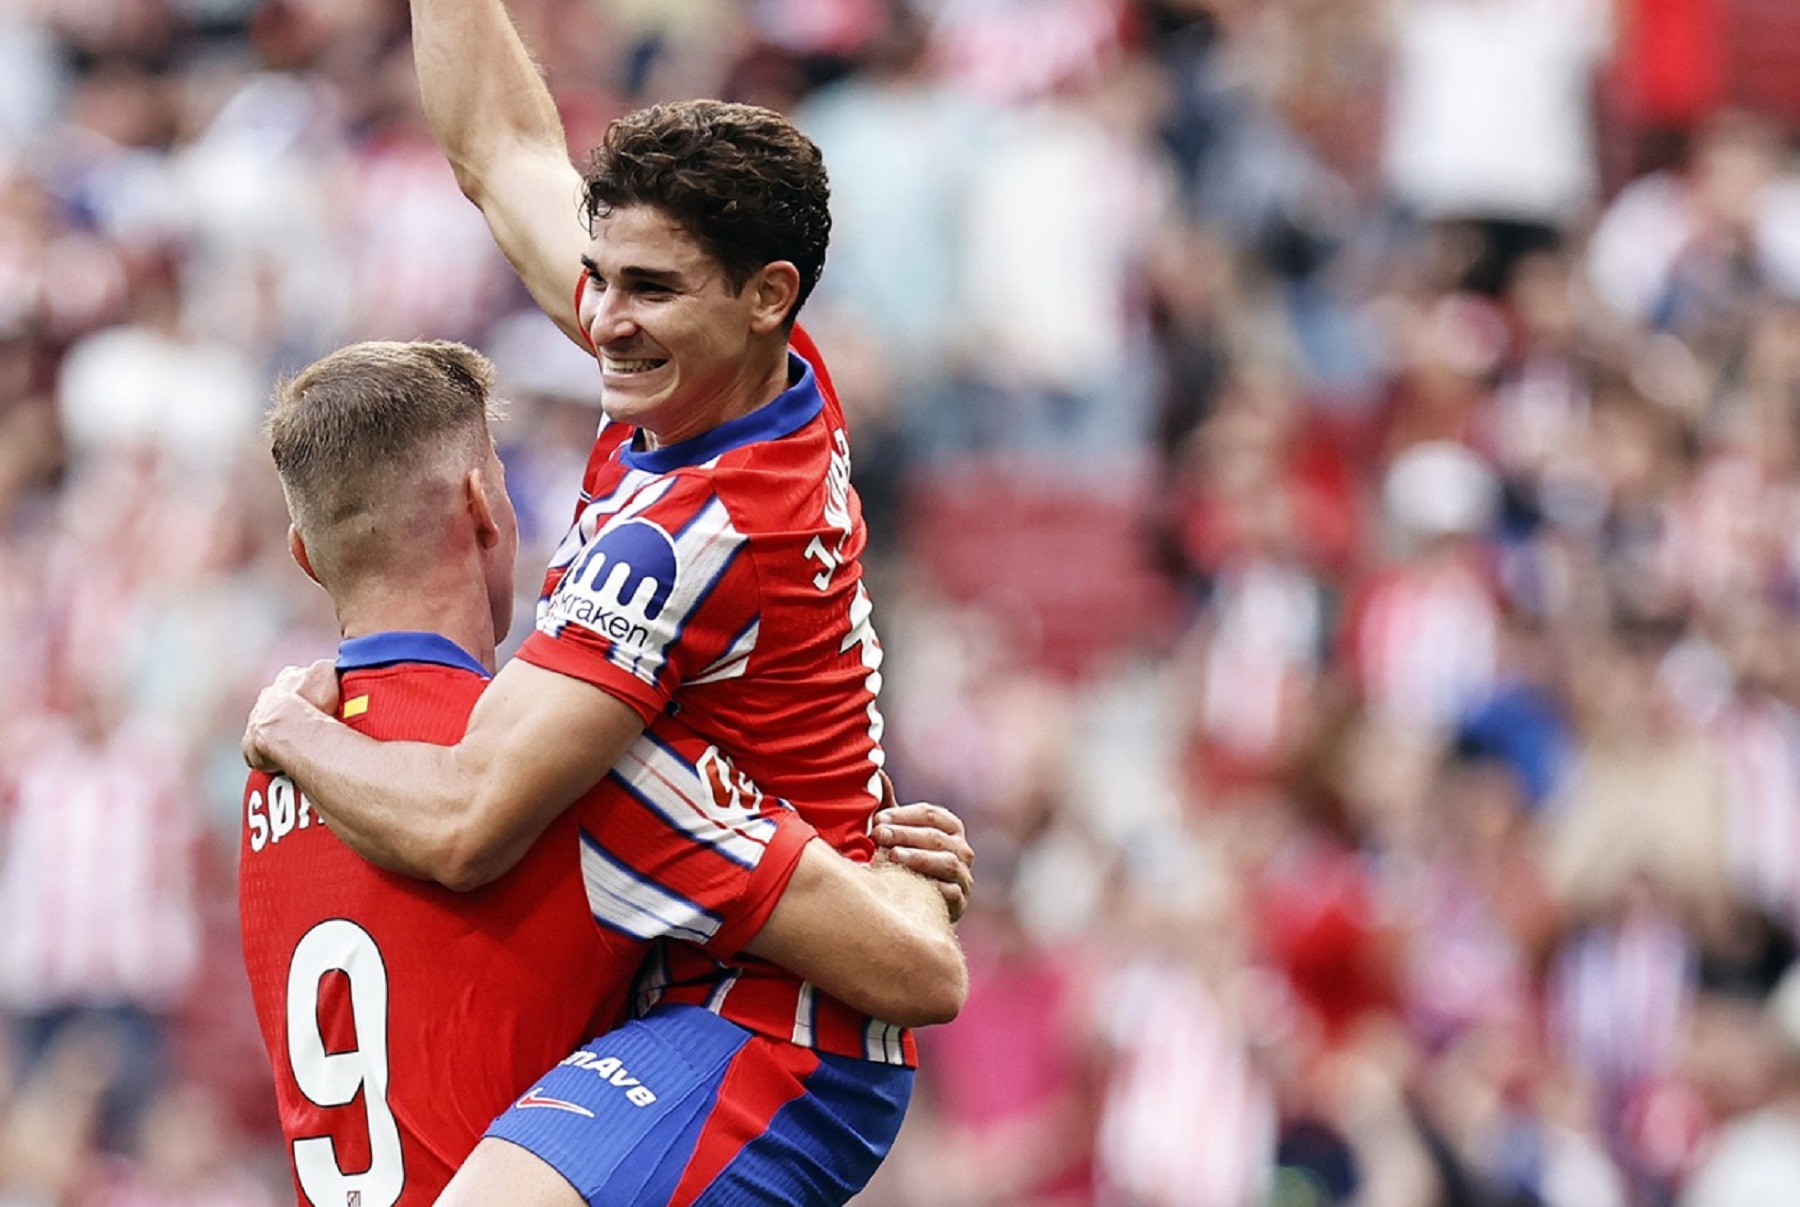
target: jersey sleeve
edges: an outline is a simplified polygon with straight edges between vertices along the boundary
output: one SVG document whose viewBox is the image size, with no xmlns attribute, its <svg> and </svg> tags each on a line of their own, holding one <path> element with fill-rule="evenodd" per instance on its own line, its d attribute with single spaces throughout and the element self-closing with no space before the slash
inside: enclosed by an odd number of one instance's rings
<svg viewBox="0 0 1800 1207">
<path fill-rule="evenodd" d="M 765 795 L 715 747 L 681 733 L 674 723 L 664 718 L 627 751 L 605 782 L 578 805 L 583 878 L 592 915 L 602 928 L 634 940 L 678 939 L 696 945 L 721 958 L 733 956 L 761 929 L 792 876 L 804 847 L 818 832 L 785 802 Z"/>
<path fill-rule="evenodd" d="M 536 629 L 519 650 L 528 662 L 596 685 L 634 708 L 647 722 L 663 711 L 679 684 L 726 677 L 739 672 L 756 644 L 760 618 L 760 591 L 747 537 L 738 531 L 709 474 L 699 472 L 662 478 L 588 538 L 539 608 Z"/>
<path fill-rule="evenodd" d="M 724 911 L 725 921 L 713 937 L 701 946 L 719 959 L 729 959 L 738 955 L 765 925 L 792 878 L 805 847 L 818 832 L 795 812 L 787 809 L 775 819 L 775 832 L 755 872 L 745 880 L 743 891 Z"/>
</svg>

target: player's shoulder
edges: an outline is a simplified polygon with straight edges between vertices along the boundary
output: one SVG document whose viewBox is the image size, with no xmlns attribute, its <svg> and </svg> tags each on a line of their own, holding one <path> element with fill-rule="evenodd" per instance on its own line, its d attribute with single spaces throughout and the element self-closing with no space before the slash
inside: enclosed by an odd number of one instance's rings
<svg viewBox="0 0 1800 1207">
<path fill-rule="evenodd" d="M 379 740 L 411 740 L 431 742 L 452 742 L 461 736 L 468 717 L 489 679 L 479 667 L 431 662 L 408 662 L 362 668 L 346 672 L 341 679 L 342 700 L 339 718 L 356 730 Z"/>
<path fill-rule="evenodd" d="M 728 513 L 734 527 L 745 534 L 764 527 L 783 512 L 781 482 L 797 477 L 791 450 L 771 450 L 769 441 L 757 441 L 732 447 L 707 460 L 664 468 L 638 488 L 630 505 L 620 511 L 657 519 L 658 523 L 684 525 L 710 508 Z"/>
</svg>

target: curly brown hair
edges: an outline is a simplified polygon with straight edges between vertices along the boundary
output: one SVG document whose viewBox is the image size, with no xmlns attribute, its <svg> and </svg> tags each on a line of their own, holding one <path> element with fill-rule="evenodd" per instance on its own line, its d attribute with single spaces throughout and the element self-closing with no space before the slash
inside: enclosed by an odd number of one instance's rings
<svg viewBox="0 0 1800 1207">
<path fill-rule="evenodd" d="M 733 290 L 739 292 L 758 268 L 776 261 L 792 262 L 800 273 L 800 291 L 787 319 L 791 322 L 815 286 L 823 269 L 831 224 L 828 181 L 820 149 L 778 112 L 751 105 L 703 99 L 656 105 L 615 119 L 593 153 L 584 177 L 583 205 L 590 223 L 615 209 L 639 205 L 653 206 L 680 226 L 721 266 Z"/>
</svg>

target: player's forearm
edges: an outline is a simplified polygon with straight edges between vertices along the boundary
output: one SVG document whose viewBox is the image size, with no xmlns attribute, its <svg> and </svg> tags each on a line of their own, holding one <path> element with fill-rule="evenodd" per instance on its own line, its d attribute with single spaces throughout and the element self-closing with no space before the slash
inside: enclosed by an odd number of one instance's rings
<svg viewBox="0 0 1800 1207">
<path fill-rule="evenodd" d="M 417 743 L 373 741 L 324 713 L 299 703 L 265 712 L 258 727 L 256 743 L 264 756 L 294 780 L 308 801 L 345 843 L 374 864 L 407 874 L 448 883 L 463 873 L 469 816 L 472 811 L 471 780 L 459 767 L 456 748 Z"/>
<path fill-rule="evenodd" d="M 745 950 L 782 966 L 846 1005 L 896 1025 L 919 1026 L 949 1021 L 959 1012 L 968 992 L 966 965 L 951 928 L 946 907 L 934 884 L 899 867 L 855 865 L 819 840 L 806 849 L 771 917 Z"/>
<path fill-rule="evenodd" d="M 552 95 L 500 0 L 412 0 L 415 55 L 425 115 L 464 192 L 480 209 L 496 243 L 535 300 L 570 338 L 586 349 L 586 339 L 570 301 L 589 235 L 579 204 L 581 175 L 571 163 L 564 133 Z"/>
<path fill-rule="evenodd" d="M 875 895 L 892 915 L 891 932 L 879 937 L 876 952 L 864 959 L 866 971 L 859 973 L 860 991 L 878 996 L 871 1005 L 857 1007 L 874 1016 L 899 1025 L 920 1026 L 948 1022 L 958 1014 L 968 994 L 967 966 L 944 901 L 933 881 L 898 866 L 874 864 L 857 869 L 873 887 Z M 838 996 L 828 984 L 820 987 Z"/>
<path fill-rule="evenodd" d="M 525 144 L 557 155 L 566 155 L 565 135 L 552 95 L 501 0 L 411 0 L 414 54 L 424 114 L 466 194 L 479 203 L 506 151 Z"/>
<path fill-rule="evenodd" d="M 642 731 L 643 719 L 629 706 L 593 686 L 515 659 L 498 673 L 473 710 L 463 739 L 453 746 L 370 740 L 311 705 L 291 685 L 279 680 L 259 697 L 246 732 L 246 755 L 253 766 L 287 771 L 331 826 L 358 853 L 380 865 L 463 891 L 484 885 L 510 870 L 557 815 L 606 773 Z"/>
</svg>

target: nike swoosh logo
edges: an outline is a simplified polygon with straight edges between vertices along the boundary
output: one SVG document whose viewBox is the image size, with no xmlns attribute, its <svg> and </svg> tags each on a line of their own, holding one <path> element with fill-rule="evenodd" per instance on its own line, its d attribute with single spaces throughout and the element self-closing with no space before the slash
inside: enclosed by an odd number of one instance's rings
<svg viewBox="0 0 1800 1207">
<path fill-rule="evenodd" d="M 541 1087 L 535 1087 L 516 1102 L 515 1106 L 519 1108 L 541 1107 L 562 1110 L 589 1118 L 595 1118 L 594 1112 L 574 1103 L 544 1096 Z"/>
</svg>

